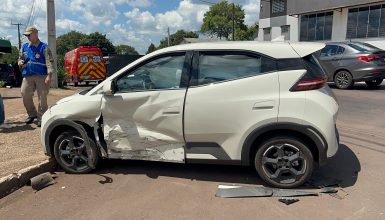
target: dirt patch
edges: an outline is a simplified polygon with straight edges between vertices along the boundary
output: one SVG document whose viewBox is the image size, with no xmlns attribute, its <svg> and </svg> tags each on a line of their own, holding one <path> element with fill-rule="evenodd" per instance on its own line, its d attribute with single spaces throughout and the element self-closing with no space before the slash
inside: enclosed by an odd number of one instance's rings
<svg viewBox="0 0 385 220">
<path fill-rule="evenodd" d="M 0 94 L 2 94 L 5 107 L 5 113 L 6 123 L 12 124 L 14 127 L 10 129 L 0 130 L 0 177 L 16 172 L 26 167 L 37 164 L 47 159 L 47 158 L 43 153 L 40 140 L 40 128 L 38 128 L 36 124 L 27 125 L 23 122 L 27 117 L 26 111 L 23 104 L 20 92 L 20 88 L 0 88 Z M 51 89 L 48 98 L 48 102 L 49 106 L 55 103 L 59 100 L 63 98 L 79 92 L 86 88 L 71 88 L 67 89 Z M 37 106 L 37 97 L 35 93 L 34 101 Z"/>
</svg>

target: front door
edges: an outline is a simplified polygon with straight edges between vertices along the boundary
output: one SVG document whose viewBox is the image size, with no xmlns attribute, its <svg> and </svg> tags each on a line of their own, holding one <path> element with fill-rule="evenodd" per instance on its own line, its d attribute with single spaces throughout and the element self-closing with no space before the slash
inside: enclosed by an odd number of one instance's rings
<svg viewBox="0 0 385 220">
<path fill-rule="evenodd" d="M 155 57 L 145 61 L 115 78 L 114 81 L 116 90 L 113 96 L 104 95 L 102 102 L 103 130 L 108 152 L 109 158 L 130 159 L 178 162 L 184 162 L 184 142 L 182 122 L 184 101 L 186 90 L 187 80 L 190 68 L 190 63 L 191 56 L 186 56 L 184 52 L 180 53 L 167 54 Z"/>
</svg>

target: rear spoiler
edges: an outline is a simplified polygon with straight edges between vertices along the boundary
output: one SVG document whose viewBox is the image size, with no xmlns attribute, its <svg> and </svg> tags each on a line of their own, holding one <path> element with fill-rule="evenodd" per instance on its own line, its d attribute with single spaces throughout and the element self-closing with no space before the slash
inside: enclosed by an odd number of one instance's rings
<svg viewBox="0 0 385 220">
<path fill-rule="evenodd" d="M 289 42 L 289 44 L 293 49 L 300 57 L 304 57 L 308 55 L 318 51 L 324 48 L 326 44 L 322 43 L 303 42 L 299 42 L 293 43 Z"/>
</svg>

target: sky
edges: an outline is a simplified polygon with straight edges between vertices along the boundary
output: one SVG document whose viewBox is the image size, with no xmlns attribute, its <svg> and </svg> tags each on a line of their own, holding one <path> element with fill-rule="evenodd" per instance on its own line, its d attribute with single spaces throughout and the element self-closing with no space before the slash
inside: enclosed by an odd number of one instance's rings
<svg viewBox="0 0 385 220">
<path fill-rule="evenodd" d="M 183 29 L 187 31 L 198 31 L 202 23 L 205 12 L 209 10 L 210 3 L 217 3 L 221 0 L 116 0 L 112 1 L 100 0 L 55 0 L 56 36 L 62 35 L 71 31 L 78 31 L 87 34 L 92 33 L 97 31 L 103 34 L 115 45 L 123 44 L 133 46 L 139 53 L 144 54 L 151 43 L 158 47 L 159 41 L 167 36 L 167 28 L 170 28 L 170 34 L 174 33 L 178 30 Z M 12 24 L 21 23 L 20 30 L 22 34 L 28 25 L 35 25 L 39 30 L 39 36 L 41 40 L 47 42 L 47 33 L 46 0 L 1 0 L 2 6 L 0 9 L 0 38 L 9 39 L 14 46 L 18 46 L 18 40 L 17 26 Z M 251 25 L 259 20 L 259 0 L 228 0 L 242 6 L 245 12 L 245 25 Z M 21 42 L 27 42 L 27 38 L 23 37 Z"/>
</svg>

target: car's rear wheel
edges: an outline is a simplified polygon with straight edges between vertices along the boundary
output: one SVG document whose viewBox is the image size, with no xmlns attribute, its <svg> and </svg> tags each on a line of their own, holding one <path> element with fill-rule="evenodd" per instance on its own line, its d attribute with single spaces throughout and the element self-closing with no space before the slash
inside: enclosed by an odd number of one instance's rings
<svg viewBox="0 0 385 220">
<path fill-rule="evenodd" d="M 381 79 L 372 80 L 368 81 L 366 81 L 364 82 L 368 85 L 366 86 L 372 87 L 376 87 L 380 85 L 383 81 L 382 77 Z"/>
<path fill-rule="evenodd" d="M 255 157 L 255 167 L 260 177 L 267 183 L 272 186 L 280 188 L 293 188 L 301 185 L 309 179 L 313 170 L 313 155 L 303 142 L 295 138 L 289 137 L 275 137 L 270 139 L 269 139 L 262 144 L 257 151 Z"/>
<path fill-rule="evenodd" d="M 89 139 L 90 147 L 90 156 L 86 150 L 85 142 L 82 136 L 78 133 L 74 131 L 69 132 L 65 132 L 58 136 L 55 142 L 54 147 L 54 154 L 55 158 L 58 163 L 66 172 L 79 174 L 84 173 L 89 173 L 92 169 L 88 163 L 89 158 L 93 156 L 94 166 L 95 167 L 98 161 L 98 156 L 97 149 L 95 143 L 92 139 Z"/>
<path fill-rule="evenodd" d="M 337 88 L 342 89 L 348 89 L 352 87 L 354 83 L 353 78 L 350 72 L 346 71 L 347 70 L 343 70 L 341 71 L 340 71 L 335 74 L 334 81 Z"/>
</svg>

